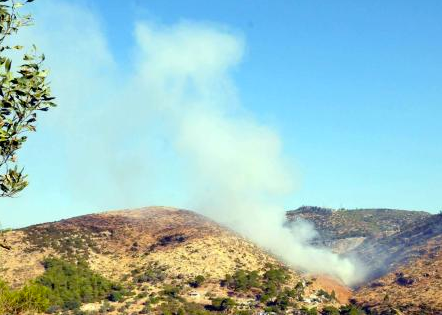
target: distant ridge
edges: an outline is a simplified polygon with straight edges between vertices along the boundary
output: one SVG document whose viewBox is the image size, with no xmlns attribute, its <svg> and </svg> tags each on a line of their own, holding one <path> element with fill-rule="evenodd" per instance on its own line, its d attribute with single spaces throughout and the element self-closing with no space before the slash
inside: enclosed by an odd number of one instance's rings
<svg viewBox="0 0 442 315">
<path fill-rule="evenodd" d="M 306 206 L 286 212 L 288 224 L 299 219 L 310 221 L 318 231 L 319 236 L 311 242 L 318 246 L 325 246 L 342 255 L 356 257 L 370 270 L 369 283 L 362 284 L 355 292 L 353 302 L 362 307 L 370 314 L 391 314 L 391 307 L 400 310 L 400 314 L 427 315 L 442 314 L 442 213 L 433 215 L 424 211 L 412 211 L 380 208 L 376 209 L 334 209 L 311 206 Z"/>
<path fill-rule="evenodd" d="M 394 233 L 401 231 L 404 227 L 413 222 L 420 221 L 432 215 L 428 212 L 391 209 L 385 208 L 361 209 L 335 209 L 311 206 L 304 206 L 295 210 L 287 211 L 286 216 L 289 222 L 293 221 L 299 218 L 312 221 L 323 239 L 338 239 L 352 237 L 371 237 Z"/>
</svg>

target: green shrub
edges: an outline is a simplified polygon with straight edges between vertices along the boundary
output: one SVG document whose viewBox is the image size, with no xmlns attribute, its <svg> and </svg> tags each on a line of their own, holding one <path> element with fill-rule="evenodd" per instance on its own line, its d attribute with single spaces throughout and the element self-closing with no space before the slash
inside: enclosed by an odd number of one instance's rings
<svg viewBox="0 0 442 315">
<path fill-rule="evenodd" d="M 138 300 L 144 298 L 148 296 L 147 292 L 139 292 L 141 293 L 137 294 L 136 299 Z"/>
<path fill-rule="evenodd" d="M 110 304 L 108 301 L 105 301 L 105 303 L 104 301 L 100 307 L 99 312 L 100 314 L 104 314 L 108 312 L 110 312 L 116 309 L 112 306 Z"/>
<path fill-rule="evenodd" d="M 155 284 L 164 281 L 166 278 L 165 269 L 166 268 L 153 265 L 148 268 L 144 270 L 136 269 L 132 271 L 132 273 L 133 279 L 135 283 L 143 283 L 148 282 L 152 284 Z"/>
<path fill-rule="evenodd" d="M 215 298 L 211 300 L 212 304 L 212 308 L 217 311 L 224 311 L 232 308 L 235 304 L 235 303 L 232 299 L 228 298 Z"/>
<path fill-rule="evenodd" d="M 306 315 L 318 315 L 318 312 L 316 307 L 310 308 L 311 309 L 304 307 L 300 309 L 302 310 L 301 311 Z"/>
<path fill-rule="evenodd" d="M 114 291 L 108 296 L 108 300 L 114 302 L 118 302 L 124 299 L 122 298 L 124 297 L 122 292 L 118 291 Z"/>
<path fill-rule="evenodd" d="M 176 301 L 172 301 L 170 302 L 161 304 L 158 309 L 161 315 L 178 315 L 178 312 L 181 307 L 181 304 Z"/>
<path fill-rule="evenodd" d="M 345 305 L 347 306 L 342 306 L 340 309 L 340 314 L 343 315 L 354 315 L 365 314 L 365 313 L 356 307 L 352 305 Z"/>
<path fill-rule="evenodd" d="M 185 303 L 184 305 L 184 309 L 186 314 L 197 315 L 209 315 L 212 313 L 207 310 L 200 304 L 195 303 L 191 302 L 192 303 Z"/>
<path fill-rule="evenodd" d="M 11 290 L 7 284 L 4 281 L 0 280 L 0 314 L 12 314 L 10 315 L 20 314 L 28 312 L 30 313 L 41 312 L 47 310 L 49 306 L 49 300 L 48 298 L 49 290 L 46 288 L 34 283 L 29 284 L 18 290 Z"/>
<path fill-rule="evenodd" d="M 338 309 L 332 306 L 325 306 L 322 311 L 322 314 L 325 315 L 340 315 L 340 313 Z"/>
<path fill-rule="evenodd" d="M 191 286 L 195 288 L 200 287 L 205 280 L 205 277 L 201 275 L 199 275 L 195 277 L 196 278 L 192 280 L 189 284 Z"/>
<path fill-rule="evenodd" d="M 239 291 L 245 291 L 250 289 L 255 286 L 256 288 L 260 287 L 260 279 L 259 275 L 257 271 L 252 271 L 238 270 L 232 275 L 226 275 L 225 279 L 223 282 L 223 284 L 232 289 Z"/>
<path fill-rule="evenodd" d="M 89 269 L 88 265 L 84 262 L 72 263 L 58 259 L 50 258 L 44 261 L 45 271 L 43 275 L 37 278 L 36 283 L 49 289 L 48 295 L 51 305 L 55 306 L 59 306 L 65 309 L 77 309 L 83 303 L 96 302 L 112 296 L 112 298 L 120 298 L 122 294 L 118 291 L 122 288 Z"/>
<path fill-rule="evenodd" d="M 290 278 L 290 276 L 287 270 L 283 268 L 276 267 L 272 267 L 264 273 L 263 278 L 269 282 L 273 282 L 283 284 L 287 282 Z"/>
<path fill-rule="evenodd" d="M 333 290 L 331 294 L 330 294 L 324 290 L 322 289 L 318 290 L 318 291 L 317 295 L 322 297 L 329 301 L 331 301 L 336 300 L 335 291 Z"/>
<path fill-rule="evenodd" d="M 161 293 L 164 295 L 165 295 L 172 298 L 178 298 L 181 290 L 179 287 L 170 285 L 166 285 Z"/>
</svg>

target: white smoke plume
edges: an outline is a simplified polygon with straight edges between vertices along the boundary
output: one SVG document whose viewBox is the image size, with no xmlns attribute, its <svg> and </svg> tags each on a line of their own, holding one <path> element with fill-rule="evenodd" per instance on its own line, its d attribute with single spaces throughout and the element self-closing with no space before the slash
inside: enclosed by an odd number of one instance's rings
<svg viewBox="0 0 442 315">
<path fill-rule="evenodd" d="M 243 57 L 245 46 L 242 37 L 231 31 L 212 25 L 183 22 L 170 26 L 141 22 L 136 25 L 133 64 L 123 65 L 114 59 L 102 31 L 90 11 L 59 1 L 42 1 L 38 4 L 45 7 L 36 16 L 36 27 L 29 36 L 45 51 L 52 69 L 52 78 L 60 106 L 49 126 L 56 128 L 63 126 L 66 146 L 62 153 L 50 152 L 62 155 L 60 169 L 69 169 L 68 173 L 52 185 L 73 191 L 70 208 L 86 205 L 100 208 L 141 206 L 150 203 L 151 191 L 162 186 L 163 193 L 151 200 L 170 206 L 167 196 L 176 196 L 175 187 L 181 188 L 181 200 L 187 199 L 184 206 L 194 209 L 226 225 L 282 258 L 288 264 L 312 273 L 327 273 L 351 285 L 360 280 L 361 272 L 354 262 L 323 249 L 310 246 L 309 241 L 316 231 L 309 225 L 298 221 L 292 230 L 284 227 L 285 216 L 282 200 L 293 192 L 296 182 L 290 165 L 283 154 L 281 138 L 272 128 L 254 118 L 240 103 L 232 73 Z M 87 30 L 75 29 L 84 24 Z M 178 182 L 167 190 L 168 183 Z"/>
<path fill-rule="evenodd" d="M 195 24 L 181 24 L 168 28 L 158 28 L 144 24 L 139 24 L 136 31 L 138 42 L 142 49 L 138 76 L 148 99 L 146 106 L 153 106 L 169 127 L 168 134 L 170 141 L 185 159 L 188 170 L 188 184 L 192 189 L 194 208 L 225 224 L 281 257 L 288 263 L 313 273 L 327 273 L 337 277 L 350 284 L 356 280 L 360 272 L 352 262 L 328 251 L 310 246 L 308 242 L 314 234 L 312 226 L 299 221 L 294 226 L 292 231 L 284 227 L 284 208 L 279 204 L 282 196 L 293 192 L 293 181 L 291 169 L 282 154 L 281 139 L 272 129 L 250 117 L 238 103 L 230 73 L 232 69 L 241 59 L 244 49 L 243 41 L 233 34 Z"/>
</svg>

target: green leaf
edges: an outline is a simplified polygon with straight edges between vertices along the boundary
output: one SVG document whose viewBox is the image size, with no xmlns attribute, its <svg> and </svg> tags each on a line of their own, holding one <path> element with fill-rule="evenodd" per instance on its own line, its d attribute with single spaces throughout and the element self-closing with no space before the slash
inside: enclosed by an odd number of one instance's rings
<svg viewBox="0 0 442 315">
<path fill-rule="evenodd" d="M 6 72 L 9 72 L 11 68 L 11 63 L 12 63 L 11 59 L 6 59 L 5 64 L 5 68 Z"/>
</svg>

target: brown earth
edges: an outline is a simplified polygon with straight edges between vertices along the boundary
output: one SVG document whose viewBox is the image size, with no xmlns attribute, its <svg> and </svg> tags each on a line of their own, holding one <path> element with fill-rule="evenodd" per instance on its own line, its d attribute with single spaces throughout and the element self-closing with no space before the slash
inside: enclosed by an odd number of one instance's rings
<svg viewBox="0 0 442 315">
<path fill-rule="evenodd" d="M 327 246 L 339 253 L 358 257 L 371 272 L 367 283 L 363 283 L 355 290 L 352 301 L 373 314 L 442 314 L 442 214 L 434 215 L 425 212 L 381 209 L 343 210 L 326 209 L 315 207 L 303 207 L 297 210 L 288 212 L 287 217 L 291 221 L 301 218 L 314 224 L 320 235 L 313 243 L 316 245 Z"/>
<path fill-rule="evenodd" d="M 46 223 L 8 232 L 6 238 L 12 249 L 8 251 L 2 251 L 0 255 L 0 276 L 12 285 L 18 287 L 43 273 L 42 261 L 45 257 L 52 256 L 70 259 L 77 257 L 87 260 L 93 270 L 113 280 L 132 284 L 133 271 L 138 270 L 145 270 L 153 267 L 162 269 L 167 277 L 162 283 L 137 285 L 135 292 L 159 292 L 164 284 L 186 283 L 198 275 L 203 275 L 207 280 L 199 290 L 198 297 L 190 296 L 191 288 L 184 285 L 183 298 L 195 303 L 207 303 L 212 296 L 227 296 L 227 289 L 220 287 L 220 281 L 228 274 L 232 274 L 237 270 L 264 270 L 268 264 L 284 266 L 276 258 L 230 230 L 205 217 L 190 211 L 164 207 L 151 207 L 134 210 L 114 211 L 82 216 L 50 223 Z M 293 287 L 299 282 L 307 283 L 305 294 L 313 298 L 314 302 L 302 302 L 299 304 L 308 306 L 337 305 L 347 302 L 352 290 L 330 278 L 319 276 L 308 276 L 290 269 L 291 279 L 289 285 Z M 321 289 L 327 292 L 335 291 L 337 300 L 324 302 L 315 295 Z M 134 312 L 142 308 L 143 299 L 132 302 Z M 97 307 L 97 303 L 84 306 L 93 309 Z M 251 299 L 245 295 L 243 299 Z"/>
<path fill-rule="evenodd" d="M 371 311 L 375 314 L 380 314 L 387 309 L 393 307 L 399 310 L 405 314 L 442 314 L 442 251 L 433 252 L 433 246 L 442 242 L 442 236 L 441 238 L 432 240 L 425 247 L 432 253 L 424 255 L 403 266 L 396 268 L 394 272 L 391 272 L 381 277 L 358 289 L 355 293 L 354 298 L 356 303 Z"/>
</svg>

